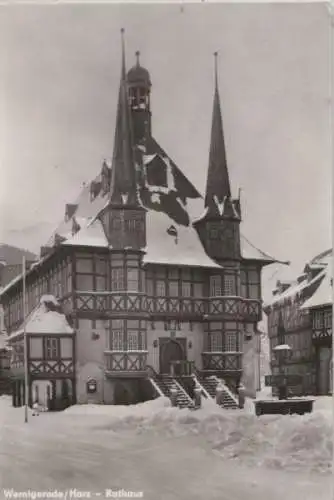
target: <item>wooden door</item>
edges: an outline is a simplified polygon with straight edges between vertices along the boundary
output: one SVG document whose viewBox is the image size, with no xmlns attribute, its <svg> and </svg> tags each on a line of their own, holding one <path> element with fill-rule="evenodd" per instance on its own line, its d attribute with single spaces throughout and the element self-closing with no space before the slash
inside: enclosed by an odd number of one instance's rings
<svg viewBox="0 0 334 500">
<path fill-rule="evenodd" d="M 165 374 L 169 374 L 171 370 L 171 362 L 176 361 L 186 360 L 186 339 L 160 339 L 160 373 Z"/>
</svg>

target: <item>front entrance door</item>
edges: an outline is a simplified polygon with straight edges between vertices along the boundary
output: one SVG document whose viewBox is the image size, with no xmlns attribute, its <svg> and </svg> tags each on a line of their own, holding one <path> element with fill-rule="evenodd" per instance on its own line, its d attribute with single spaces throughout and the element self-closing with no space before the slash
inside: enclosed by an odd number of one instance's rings
<svg viewBox="0 0 334 500">
<path fill-rule="evenodd" d="M 164 338 L 160 340 L 160 373 L 165 374 L 170 374 L 171 370 L 171 361 L 177 361 L 186 360 L 186 339 L 176 339 Z"/>
</svg>

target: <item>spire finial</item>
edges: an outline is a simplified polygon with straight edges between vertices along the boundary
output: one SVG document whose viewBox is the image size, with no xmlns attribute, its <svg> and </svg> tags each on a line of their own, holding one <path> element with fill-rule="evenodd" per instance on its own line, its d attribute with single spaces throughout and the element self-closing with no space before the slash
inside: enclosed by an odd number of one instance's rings
<svg viewBox="0 0 334 500">
<path fill-rule="evenodd" d="M 124 35 L 125 31 L 124 28 L 121 28 L 121 36 L 122 54 L 122 74 L 124 77 L 125 73 L 125 44 Z"/>
<path fill-rule="evenodd" d="M 218 53 L 216 50 L 214 53 L 214 67 L 215 79 L 216 89 L 218 86 Z"/>
<path fill-rule="evenodd" d="M 137 50 L 135 53 L 137 61 L 137 67 L 140 66 L 140 51 Z"/>
</svg>

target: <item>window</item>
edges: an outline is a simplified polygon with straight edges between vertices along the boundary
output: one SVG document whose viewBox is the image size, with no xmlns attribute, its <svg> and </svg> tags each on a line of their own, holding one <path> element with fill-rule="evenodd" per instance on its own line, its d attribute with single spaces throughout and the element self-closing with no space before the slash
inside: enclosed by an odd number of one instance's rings
<svg viewBox="0 0 334 500">
<path fill-rule="evenodd" d="M 76 278 L 76 282 L 77 290 L 85 291 L 86 290 L 90 291 L 93 290 L 93 275 L 83 274 L 77 274 Z M 53 293 L 57 296 L 57 292 L 59 291 L 58 286 L 55 282 L 53 289 Z"/>
<path fill-rule="evenodd" d="M 211 332 L 210 335 L 210 351 L 213 352 L 221 352 L 222 350 L 222 334 L 219 330 L 219 332 Z"/>
<path fill-rule="evenodd" d="M 127 272 L 127 289 L 130 291 L 138 291 L 139 287 L 139 273 L 138 269 L 128 269 Z"/>
<path fill-rule="evenodd" d="M 153 288 L 153 280 L 151 279 L 147 279 L 146 282 L 146 292 L 149 297 L 153 297 L 154 293 Z"/>
<path fill-rule="evenodd" d="M 253 269 L 245 269 L 241 270 L 240 276 L 241 282 L 241 297 L 259 300 L 261 292 L 260 279 L 260 272 L 255 268 Z"/>
<path fill-rule="evenodd" d="M 97 276 L 96 279 L 96 291 L 105 291 L 106 289 L 106 280 L 104 276 Z"/>
<path fill-rule="evenodd" d="M 211 276 L 210 279 L 210 296 L 214 296 L 213 297 L 222 295 L 221 282 L 221 277 L 219 276 Z"/>
<path fill-rule="evenodd" d="M 332 326 L 332 310 L 327 310 L 329 311 L 324 311 L 324 324 L 325 328 L 331 328 Z"/>
<path fill-rule="evenodd" d="M 191 295 L 191 283 L 189 282 L 184 282 L 183 280 L 182 284 L 181 293 L 183 297 L 190 297 Z"/>
<path fill-rule="evenodd" d="M 203 284 L 201 283 L 194 283 L 193 285 L 193 289 L 194 297 L 197 298 L 202 298 L 203 296 Z"/>
<path fill-rule="evenodd" d="M 139 350 L 138 333 L 137 331 L 130 331 L 132 330 L 128 331 L 127 342 L 128 340 L 128 346 L 127 346 L 129 351 L 135 351 Z"/>
<path fill-rule="evenodd" d="M 123 268 L 118 268 L 120 269 L 112 269 L 111 274 L 111 287 L 112 291 L 120 291 L 120 290 L 124 291 L 124 273 Z"/>
<path fill-rule="evenodd" d="M 52 360 L 56 359 L 60 357 L 60 339 L 56 338 L 48 337 L 44 339 L 45 344 L 45 359 Z"/>
<path fill-rule="evenodd" d="M 322 311 L 316 311 L 314 315 L 314 328 L 319 329 L 320 329 L 323 327 L 324 323 L 324 319 Z"/>
<path fill-rule="evenodd" d="M 165 282 L 161 280 L 157 280 L 156 285 L 156 295 L 161 297 L 162 296 L 166 296 L 166 289 Z"/>
<path fill-rule="evenodd" d="M 169 281 L 169 296 L 173 297 L 177 297 L 179 294 L 179 290 L 178 281 Z"/>
<path fill-rule="evenodd" d="M 123 351 L 124 349 L 124 336 L 122 328 L 118 330 L 114 329 L 110 334 L 110 339 L 109 346 L 110 350 L 115 351 Z"/>
<path fill-rule="evenodd" d="M 236 294 L 236 286 L 235 276 L 232 274 L 225 274 L 224 277 L 224 295 L 233 296 L 237 295 Z"/>
<path fill-rule="evenodd" d="M 237 343 L 237 339 L 238 333 L 234 331 L 233 332 L 227 331 L 225 333 L 225 351 L 230 352 L 236 352 L 238 349 Z"/>
</svg>

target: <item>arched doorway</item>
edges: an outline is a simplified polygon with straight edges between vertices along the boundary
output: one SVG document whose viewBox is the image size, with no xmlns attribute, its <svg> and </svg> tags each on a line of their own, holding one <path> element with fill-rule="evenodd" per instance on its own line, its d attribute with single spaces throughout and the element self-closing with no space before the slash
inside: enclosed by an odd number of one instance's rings
<svg viewBox="0 0 334 500">
<path fill-rule="evenodd" d="M 186 360 L 186 350 L 185 339 L 178 340 L 174 339 L 167 339 L 161 342 L 160 347 L 160 373 L 165 374 L 170 374 L 171 370 L 171 363 L 174 361 L 179 361 Z"/>
</svg>

